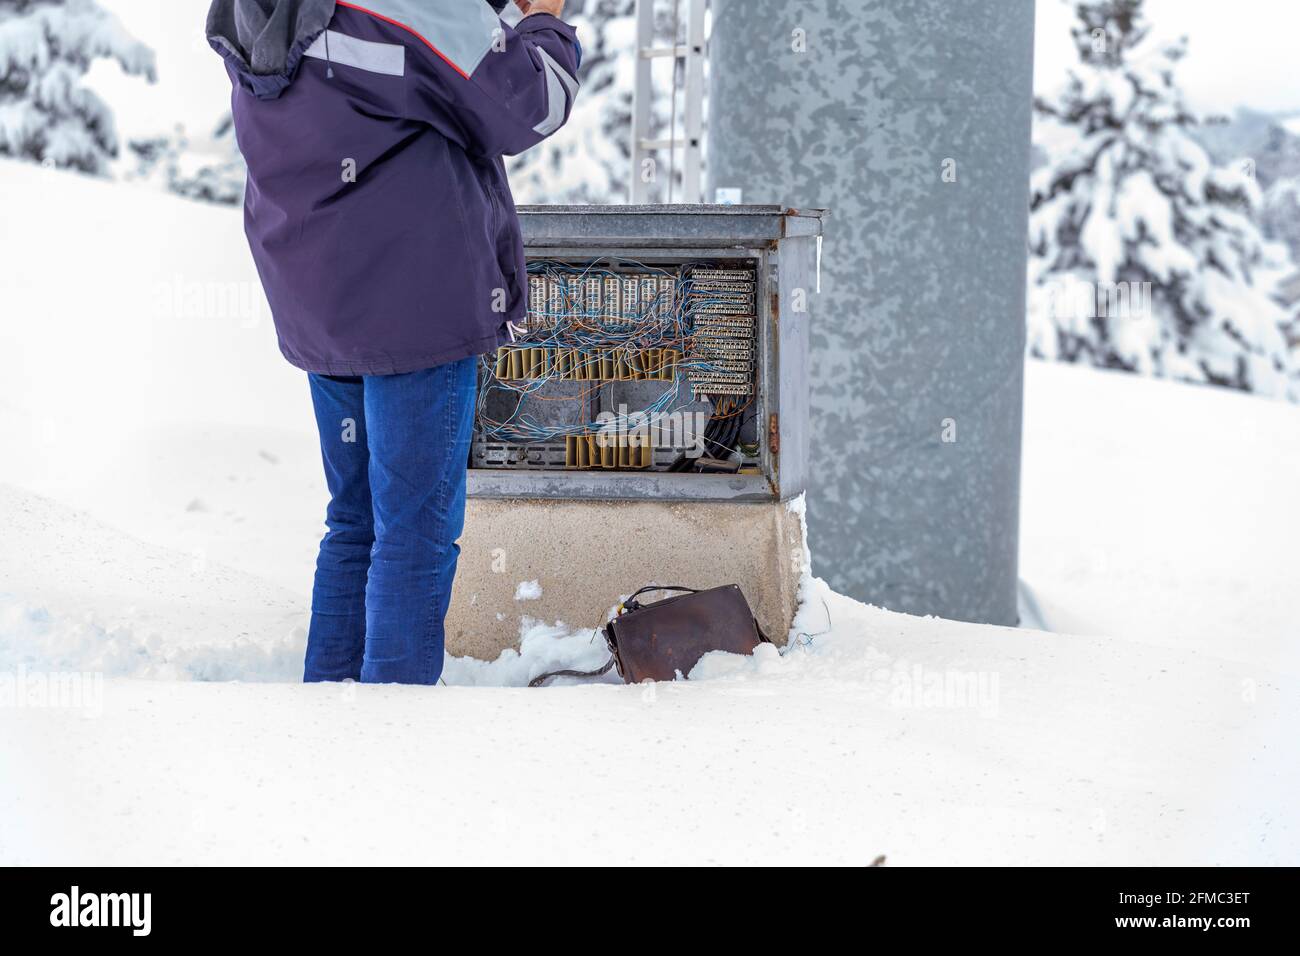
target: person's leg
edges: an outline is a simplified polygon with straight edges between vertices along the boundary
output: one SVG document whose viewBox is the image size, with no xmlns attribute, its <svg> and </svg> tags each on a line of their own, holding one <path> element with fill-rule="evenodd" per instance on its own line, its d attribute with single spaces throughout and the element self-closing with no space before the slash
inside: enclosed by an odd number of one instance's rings
<svg viewBox="0 0 1300 956">
<path fill-rule="evenodd" d="M 475 403 L 477 359 L 471 358 L 425 371 L 365 378 L 365 411 L 368 428 L 375 540 L 366 595 L 366 643 L 361 675 L 362 682 L 437 683 L 444 659 L 444 621 L 459 552 L 457 541 L 463 529 L 468 457 Z"/>
<path fill-rule="evenodd" d="M 320 545 L 312 599 L 312 614 L 303 676 L 306 682 L 360 679 L 365 641 L 366 616 L 365 593 L 374 535 L 369 480 L 369 457 L 364 405 L 364 380 L 359 377 L 334 377 L 311 374 L 309 379 L 320 438 L 327 484 L 331 497 L 326 516 L 327 532 Z"/>
</svg>

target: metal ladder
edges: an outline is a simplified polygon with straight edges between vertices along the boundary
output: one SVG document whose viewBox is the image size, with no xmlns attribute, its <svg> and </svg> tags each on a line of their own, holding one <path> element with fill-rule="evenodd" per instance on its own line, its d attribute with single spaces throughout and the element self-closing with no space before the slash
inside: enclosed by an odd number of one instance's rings
<svg viewBox="0 0 1300 956">
<path fill-rule="evenodd" d="M 657 166 L 650 154 L 659 150 L 667 150 L 669 154 L 667 201 L 674 200 L 673 159 L 678 148 L 682 151 L 682 187 L 679 203 L 701 203 L 701 188 L 705 43 L 705 15 L 707 0 L 681 0 L 687 7 L 686 43 L 665 47 L 654 47 L 654 18 L 655 0 L 636 0 L 636 58 L 632 121 L 631 176 L 630 203 L 641 204 L 649 202 L 651 187 L 657 179 Z M 655 58 L 673 58 L 673 118 L 666 139 L 650 139 L 653 101 L 652 65 Z M 683 93 L 684 103 L 683 137 L 678 140 L 676 126 L 676 63 L 679 59 L 685 62 Z"/>
</svg>

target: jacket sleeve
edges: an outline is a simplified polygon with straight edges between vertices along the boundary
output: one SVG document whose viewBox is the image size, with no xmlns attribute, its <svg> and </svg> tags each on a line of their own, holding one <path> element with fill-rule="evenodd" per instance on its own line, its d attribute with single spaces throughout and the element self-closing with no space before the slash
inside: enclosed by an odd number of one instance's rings
<svg viewBox="0 0 1300 956">
<path fill-rule="evenodd" d="M 432 47 L 421 50 L 413 65 L 414 81 L 409 94 L 408 111 L 411 118 L 429 123 L 474 155 L 487 158 L 516 154 L 536 145 L 562 127 L 571 113 L 578 89 L 577 75 L 582 52 L 574 28 L 553 16 L 539 13 L 527 16 L 514 29 L 496 17 L 491 29 L 491 45 L 476 63 L 458 65 Z"/>
</svg>

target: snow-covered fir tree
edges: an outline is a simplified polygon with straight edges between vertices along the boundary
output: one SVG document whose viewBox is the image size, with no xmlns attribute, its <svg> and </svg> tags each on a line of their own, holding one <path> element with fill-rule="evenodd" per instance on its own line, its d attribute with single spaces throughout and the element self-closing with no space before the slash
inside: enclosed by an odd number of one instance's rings
<svg viewBox="0 0 1300 956">
<path fill-rule="evenodd" d="M 1265 188 L 1260 220 L 1262 227 L 1267 235 L 1284 244 L 1290 249 L 1294 260 L 1300 263 L 1300 177 L 1276 180 Z"/>
<path fill-rule="evenodd" d="M 93 61 L 103 58 L 115 60 L 126 73 L 155 80 L 154 52 L 128 34 L 118 19 L 91 0 L 0 0 L 0 154 L 101 174 L 106 171 L 109 161 L 117 155 L 119 146 L 111 109 L 103 100 L 80 83 Z"/>
<path fill-rule="evenodd" d="M 136 158 L 136 168 L 126 175 L 126 180 L 151 184 L 188 198 L 224 205 L 237 205 L 243 201 L 246 179 L 246 167 L 235 140 L 232 114 L 228 111 L 216 125 L 210 136 L 193 139 L 183 124 L 178 124 L 172 133 L 131 140 L 128 146 Z"/>
<path fill-rule="evenodd" d="M 1163 45 L 1150 39 L 1141 0 L 1086 0 L 1075 5 L 1078 19 L 1072 30 L 1080 59 L 1058 96 L 1036 100 L 1036 140 L 1050 160 L 1034 174 L 1031 188 L 1029 345 L 1036 355 L 1276 395 L 1296 390 L 1296 359 L 1286 338 L 1288 317 L 1272 296 L 1278 279 L 1292 269 L 1287 251 L 1265 240 L 1254 220 L 1262 197 L 1248 164 L 1216 165 L 1191 133 L 1197 122 L 1175 81 L 1175 70 L 1186 49 L 1185 40 Z"/>
<path fill-rule="evenodd" d="M 1300 264 L 1300 137 L 1291 131 L 1274 115 L 1240 106 L 1232 117 L 1208 117 L 1196 131 L 1198 139 L 1219 163 L 1234 164 L 1248 163 L 1263 194 L 1258 220 L 1266 237 L 1286 244 L 1294 261 Z"/>
</svg>

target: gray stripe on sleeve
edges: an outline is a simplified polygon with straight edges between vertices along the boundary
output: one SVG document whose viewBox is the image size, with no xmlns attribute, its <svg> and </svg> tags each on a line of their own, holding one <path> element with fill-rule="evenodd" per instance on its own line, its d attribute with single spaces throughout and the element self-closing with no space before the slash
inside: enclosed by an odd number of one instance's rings
<svg viewBox="0 0 1300 956">
<path fill-rule="evenodd" d="M 544 48 L 536 47 L 537 52 L 541 55 L 547 79 L 548 116 L 533 128 L 541 136 L 548 136 L 558 130 L 563 123 L 569 100 L 575 97 L 578 89 L 578 83 Z"/>
</svg>

